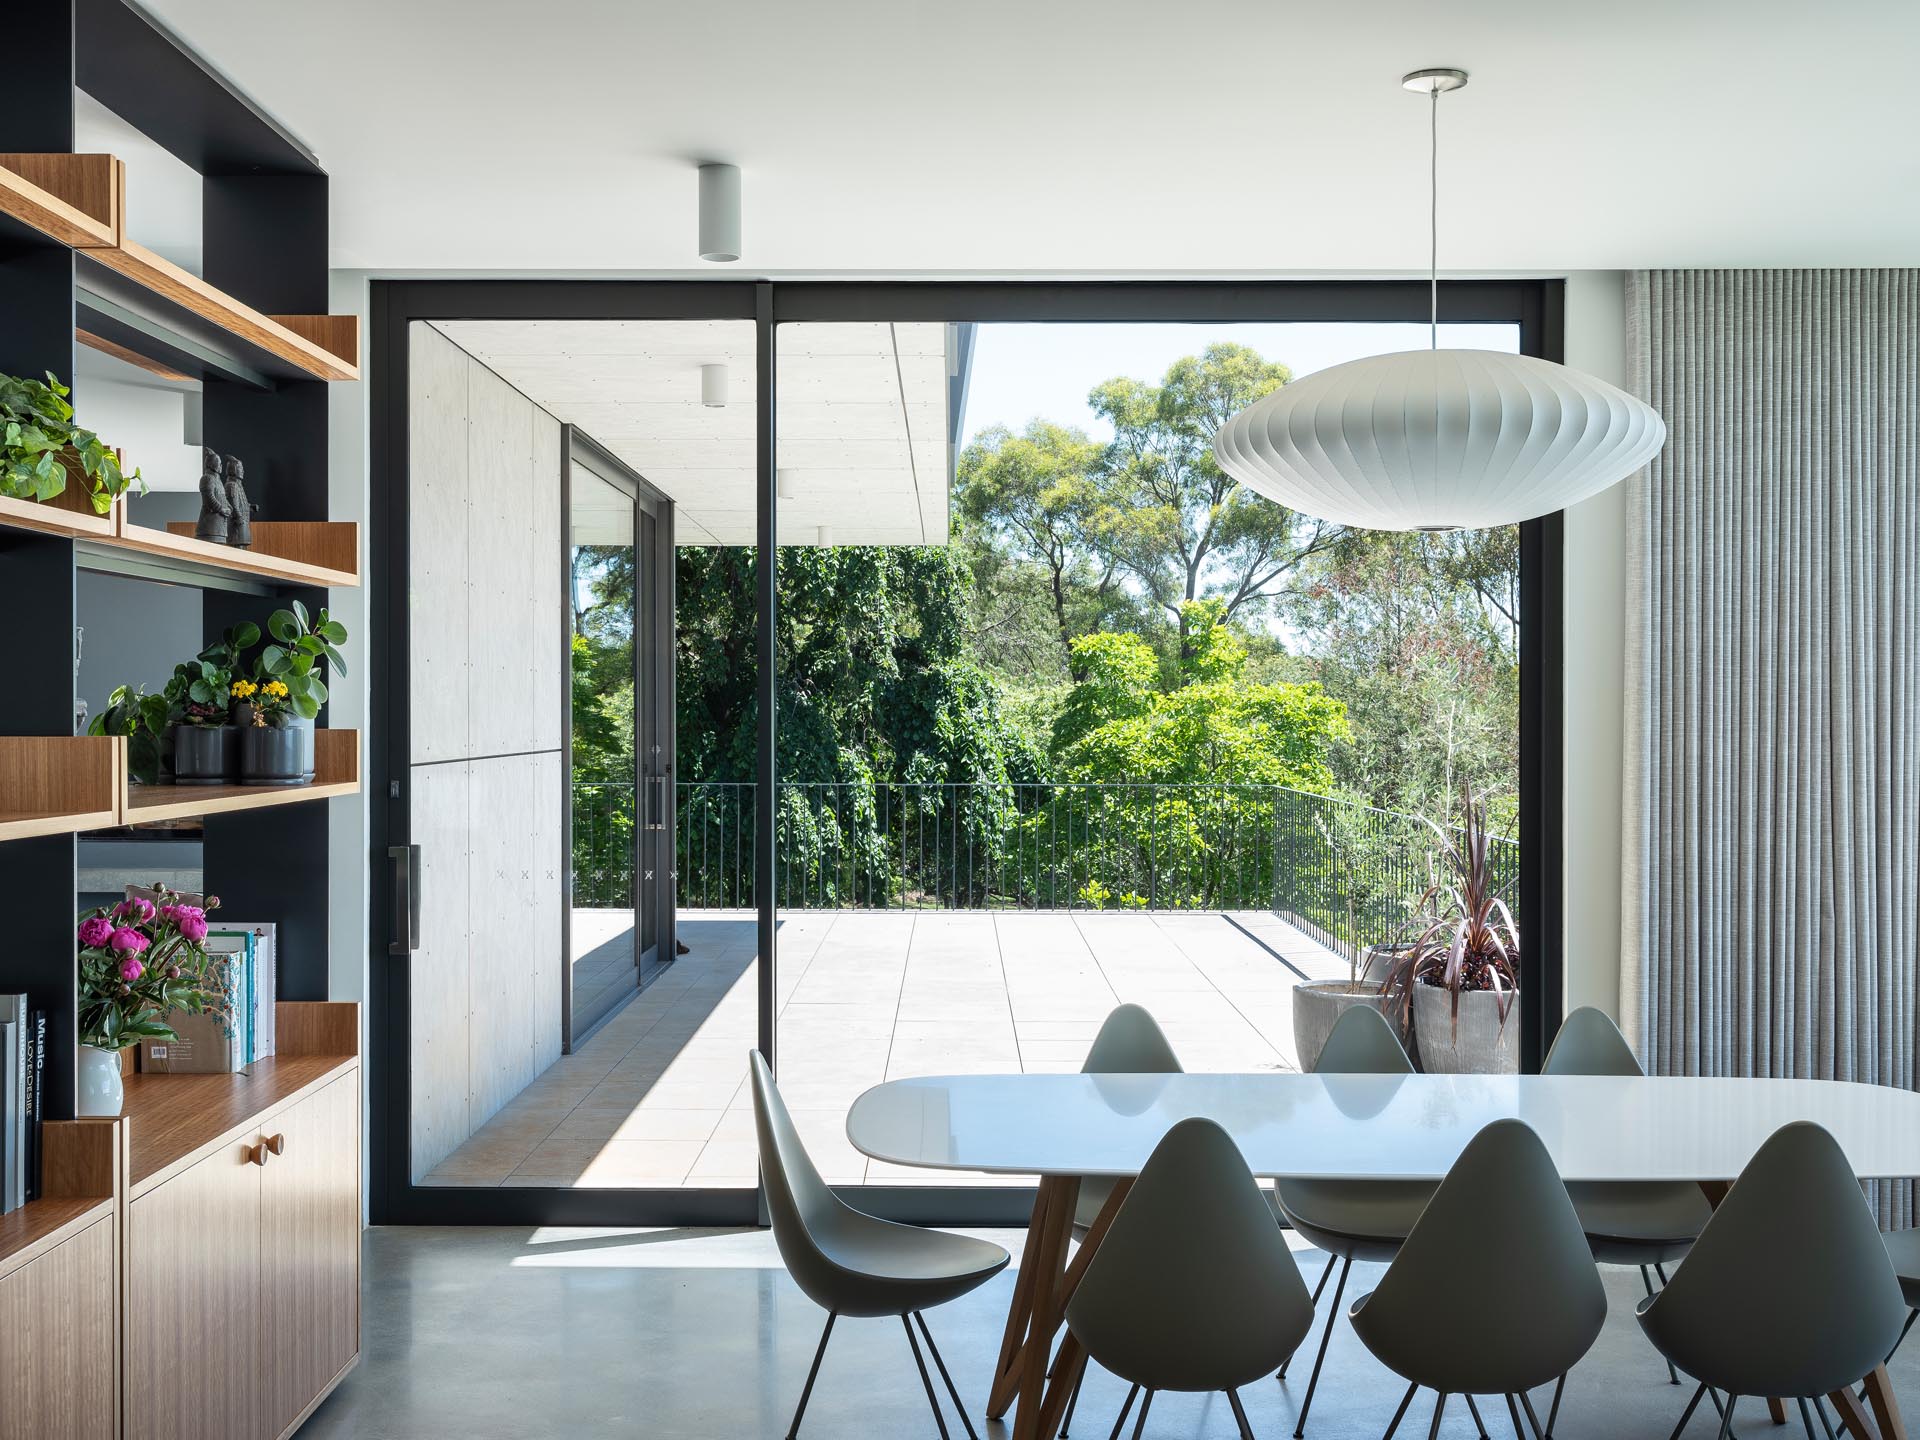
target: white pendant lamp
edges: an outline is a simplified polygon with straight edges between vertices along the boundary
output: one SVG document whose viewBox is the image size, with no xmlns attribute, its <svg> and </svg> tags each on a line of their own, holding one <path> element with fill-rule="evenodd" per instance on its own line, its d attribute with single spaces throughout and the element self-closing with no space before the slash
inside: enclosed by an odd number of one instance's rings
<svg viewBox="0 0 1920 1440">
<path fill-rule="evenodd" d="M 1555 512 L 1608 488 L 1652 460 L 1666 441 L 1666 425 L 1650 406 L 1603 380 L 1533 357 L 1481 350 L 1443 350 L 1437 347 L 1437 108 L 1439 95 L 1467 84 L 1463 70 L 1422 70 L 1404 77 L 1404 87 L 1430 96 L 1431 176 L 1430 349 L 1372 357 L 1331 367 L 1281 387 L 1231 417 L 1215 436 L 1215 453 L 1224 470 L 1249 488 L 1308 516 L 1357 528 L 1387 530 L 1443 530 L 1503 526 Z"/>
</svg>

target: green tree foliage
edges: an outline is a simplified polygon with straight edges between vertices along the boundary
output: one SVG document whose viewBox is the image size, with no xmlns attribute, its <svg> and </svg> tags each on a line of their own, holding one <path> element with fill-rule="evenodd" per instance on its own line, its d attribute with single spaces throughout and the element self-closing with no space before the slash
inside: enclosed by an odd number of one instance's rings
<svg viewBox="0 0 1920 1440">
<path fill-rule="evenodd" d="M 1213 455 L 1212 436 L 1231 415 L 1291 380 L 1291 371 L 1242 345 L 1219 344 L 1173 363 L 1159 385 L 1123 377 L 1096 386 L 1089 402 L 1116 430 L 1103 462 L 1102 498 L 1094 513 L 1103 548 L 1132 574 L 1155 605 L 1182 626 L 1185 604 L 1201 597 L 1220 600 L 1225 618 L 1246 621 L 1266 609 L 1304 562 L 1332 544 L 1341 531 L 1250 492 L 1225 473 Z"/>
</svg>

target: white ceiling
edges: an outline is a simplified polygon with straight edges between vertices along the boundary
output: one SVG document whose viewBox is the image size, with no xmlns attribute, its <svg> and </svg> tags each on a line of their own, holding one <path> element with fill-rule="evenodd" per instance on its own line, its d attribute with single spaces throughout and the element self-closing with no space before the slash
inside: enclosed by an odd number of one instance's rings
<svg viewBox="0 0 1920 1440">
<path fill-rule="evenodd" d="M 170 25 L 313 147 L 334 176 L 334 257 L 343 268 L 648 271 L 695 270 L 695 160 L 724 158 L 743 167 L 746 221 L 742 262 L 705 272 L 1361 272 L 1425 267 L 1426 102 L 1399 90 L 1398 76 L 1423 65 L 1467 67 L 1471 86 L 1442 102 L 1443 267 L 1469 271 L 1716 265 L 1912 264 L 1920 260 L 1920 5 L 1908 0 L 1615 0 L 1611 3 L 1235 0 L 1109 0 L 1105 3 L 733 0 L 729 4 L 377 0 L 262 5 L 256 0 L 146 0 Z"/>
<path fill-rule="evenodd" d="M 559 419 L 578 426 L 674 500 L 681 543 L 753 544 L 755 537 L 755 327 L 747 321 L 439 322 L 451 339 Z M 782 324 L 777 334 L 777 462 L 792 492 L 777 508 L 781 544 L 821 543 L 838 544 L 944 544 L 947 538 L 950 468 L 948 327 L 942 323 Z M 728 402 L 723 408 L 702 405 L 700 366 L 718 363 L 728 367 Z"/>
</svg>

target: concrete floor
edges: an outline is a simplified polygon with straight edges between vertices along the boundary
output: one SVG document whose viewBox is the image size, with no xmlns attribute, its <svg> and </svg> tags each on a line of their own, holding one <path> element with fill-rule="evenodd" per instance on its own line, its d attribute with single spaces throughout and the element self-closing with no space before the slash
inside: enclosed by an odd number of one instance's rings
<svg viewBox="0 0 1920 1440">
<path fill-rule="evenodd" d="M 523 1440 L 528 1437 L 702 1440 L 783 1436 L 824 1319 L 787 1278 L 768 1232 L 451 1229 L 376 1229 L 366 1233 L 362 1364 L 302 1429 L 303 1440 Z M 1632 1317 L 1640 1281 L 1632 1271 L 1608 1270 L 1609 1319 L 1598 1345 L 1572 1374 L 1557 1434 L 1564 1440 L 1664 1440 L 1692 1389 L 1672 1387 Z M 801 1433 L 822 1440 L 851 1436 L 912 1440 L 936 1434 L 905 1340 L 893 1320 L 860 1320 L 838 1325 Z M 1378 1440 L 1405 1389 L 1340 1324 L 1307 1434 L 1314 1440 Z M 1011 1269 L 979 1292 L 929 1315 L 932 1328 L 985 1440 L 1009 1433 L 980 1415 L 1014 1278 Z M 1166 1395 L 1155 1402 L 1147 1434 L 1157 1440 L 1235 1436 L 1223 1397 Z M 1255 1433 L 1265 1440 L 1291 1435 L 1307 1366 L 1288 1385 L 1262 1380 L 1243 1392 Z M 1089 1378 L 1074 1436 L 1106 1437 L 1125 1391 L 1119 1381 L 1098 1373 Z M 1920 1343 L 1896 1358 L 1893 1379 L 1908 1407 L 1920 1404 Z M 1799 1437 L 1798 1423 L 1776 1430 L 1754 1404 L 1739 1435 Z M 1440 1433 L 1462 1440 L 1475 1432 L 1456 1401 Z M 1403 1434 L 1425 1436 L 1431 1400 L 1419 1401 Z M 1349 1295 L 1366 1292 L 1378 1277 L 1378 1267 L 1356 1267 Z M 1687 1434 L 1712 1440 L 1716 1425 L 1697 1413 Z M 1298 1256 L 1309 1279 L 1317 1278 L 1323 1258 L 1307 1251 Z M 1492 1436 L 1504 1440 L 1510 1429 L 1483 1405 Z M 982 1232 L 1018 1251 L 1019 1232 Z"/>
<path fill-rule="evenodd" d="M 1123 1000 L 1142 1003 L 1157 1016 L 1189 1071 L 1295 1069 L 1291 992 L 1299 979 L 1345 975 L 1345 961 L 1273 915 L 1264 913 L 794 912 L 781 919 L 778 1012 L 781 1086 L 816 1163 L 830 1183 L 1005 1183 L 988 1177 L 917 1171 L 867 1160 L 845 1140 L 845 1115 L 860 1093 L 883 1080 L 932 1073 L 1077 1070 L 1103 1018 Z M 423 1183 L 449 1186 L 747 1187 L 757 1178 L 744 1056 L 756 1040 L 756 933 L 751 917 L 683 912 L 679 930 L 691 949 L 571 1054 L 563 1056 L 426 1176 Z"/>
</svg>

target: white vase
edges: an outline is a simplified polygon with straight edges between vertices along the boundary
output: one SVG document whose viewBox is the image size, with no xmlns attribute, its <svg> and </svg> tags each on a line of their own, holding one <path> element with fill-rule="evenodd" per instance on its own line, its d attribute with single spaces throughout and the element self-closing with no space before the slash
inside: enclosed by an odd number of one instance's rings
<svg viewBox="0 0 1920 1440">
<path fill-rule="evenodd" d="M 76 1114 L 80 1117 L 112 1117 L 121 1114 L 124 1101 L 124 1089 L 121 1072 L 121 1056 L 117 1051 L 81 1044 L 78 1048 L 78 1079 L 76 1099 Z"/>
</svg>

